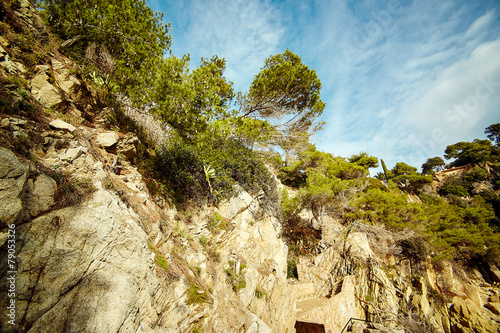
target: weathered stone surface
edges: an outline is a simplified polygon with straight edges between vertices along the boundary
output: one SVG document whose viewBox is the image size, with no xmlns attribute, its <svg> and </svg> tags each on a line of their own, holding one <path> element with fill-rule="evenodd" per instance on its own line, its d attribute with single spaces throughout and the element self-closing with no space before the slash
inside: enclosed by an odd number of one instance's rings
<svg viewBox="0 0 500 333">
<path fill-rule="evenodd" d="M 52 68 L 54 72 L 55 80 L 59 88 L 64 91 L 69 96 L 73 91 L 74 86 L 79 85 L 80 83 L 75 76 L 70 74 L 70 71 L 66 68 L 64 64 L 57 60 L 51 59 Z"/>
<path fill-rule="evenodd" d="M 485 319 L 481 309 L 476 306 L 472 301 L 468 299 L 464 300 L 458 297 L 454 297 L 452 305 L 450 309 L 450 314 L 452 323 L 451 328 L 452 332 L 489 332 L 494 333 L 498 332 L 498 327 L 493 323 Z"/>
<path fill-rule="evenodd" d="M 44 72 L 39 72 L 31 81 L 31 91 L 34 97 L 44 106 L 49 108 L 62 102 L 62 98 L 59 90 L 50 83 L 49 82 L 49 76 Z"/>
<path fill-rule="evenodd" d="M 355 232 L 351 233 L 347 239 L 346 247 L 350 249 L 350 255 L 361 259 L 366 260 L 373 258 L 374 254 L 370 247 L 366 234 L 361 232 Z"/>
<path fill-rule="evenodd" d="M 64 130 L 69 132 L 73 132 L 77 129 L 72 125 L 59 119 L 54 119 L 56 120 L 51 121 L 49 125 L 53 128 L 60 130 Z"/>
<path fill-rule="evenodd" d="M 60 158 L 63 161 L 72 162 L 78 158 L 87 151 L 82 147 L 78 147 L 76 148 L 70 148 L 65 151 L 64 154 L 61 155 Z"/>
<path fill-rule="evenodd" d="M 8 224 L 15 223 L 21 215 L 23 207 L 24 192 L 27 184 L 28 168 L 19 161 L 15 154 L 8 150 L 0 147 L 0 220 L 0 225 L 4 226 Z"/>
<path fill-rule="evenodd" d="M 237 196 L 231 198 L 227 201 L 220 205 L 219 209 L 223 217 L 230 218 L 228 219 L 233 219 L 237 214 L 242 212 L 246 210 L 246 208 L 250 206 L 253 200 L 253 198 L 247 192 L 242 190 L 239 187 L 239 192 Z"/>
<path fill-rule="evenodd" d="M 93 200 L 79 208 L 71 207 L 42 216 L 30 223 L 18 227 L 18 233 L 22 236 L 24 245 L 19 249 L 18 258 L 19 272 L 17 279 L 18 309 L 20 318 L 26 317 L 26 324 L 32 326 L 31 331 L 117 332 L 124 324 L 128 331 L 135 331 L 130 318 L 137 315 L 137 308 L 141 288 L 145 287 L 145 275 L 148 271 L 149 252 L 146 246 L 146 235 L 125 211 L 118 201 L 105 191 L 96 192 Z"/>
<path fill-rule="evenodd" d="M 125 156 L 128 160 L 133 160 L 136 155 L 137 155 L 137 150 L 140 142 L 136 135 L 127 134 L 124 139 L 119 141 L 117 148 L 117 154 Z"/>
<path fill-rule="evenodd" d="M 358 318 L 363 319 L 364 315 L 358 306 L 355 296 L 356 282 L 354 276 L 346 276 L 343 281 L 341 292 L 328 299 L 319 307 L 314 307 L 310 310 L 307 310 L 298 315 L 297 320 L 308 322 L 321 323 L 325 325 L 326 331 L 336 332 L 340 332 L 350 318 Z"/>
<path fill-rule="evenodd" d="M 7 118 L 2 118 L 2 119 L 0 123 L 0 127 L 4 128 L 9 127 L 10 123 L 9 119 Z"/>
<path fill-rule="evenodd" d="M 97 135 L 96 142 L 97 145 L 104 148 L 109 148 L 113 146 L 118 142 L 120 138 L 117 132 L 104 132 L 104 133 L 100 133 Z"/>
<path fill-rule="evenodd" d="M 57 189 L 57 185 L 55 181 L 50 177 L 44 174 L 37 177 L 34 183 L 31 195 L 28 201 L 28 208 L 32 216 L 38 216 L 42 212 L 46 211 L 51 208 L 54 204 L 54 196 Z"/>
<path fill-rule="evenodd" d="M 26 70 L 23 64 L 18 62 L 13 62 L 10 58 L 8 54 L 2 46 L 6 46 L 9 44 L 5 45 L 2 45 L 6 43 L 2 42 L 0 46 L 0 66 L 1 66 L 5 68 L 7 72 L 11 73 L 20 74 L 26 73 Z"/>
<path fill-rule="evenodd" d="M 496 302 L 498 303 L 488 302 L 490 303 L 485 304 L 485 307 L 489 309 L 492 312 L 497 315 L 500 315 L 500 303 Z"/>
</svg>

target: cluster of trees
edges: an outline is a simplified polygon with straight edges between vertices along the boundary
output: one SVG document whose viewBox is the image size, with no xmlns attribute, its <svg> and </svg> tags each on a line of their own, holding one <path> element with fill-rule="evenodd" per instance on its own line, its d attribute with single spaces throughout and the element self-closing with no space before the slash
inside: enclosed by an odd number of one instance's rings
<svg viewBox="0 0 500 333">
<path fill-rule="evenodd" d="M 473 165 L 480 165 L 488 162 L 495 163 L 500 160 L 500 122 L 489 126 L 485 129 L 485 133 L 488 139 L 489 140 L 480 139 L 476 139 L 471 142 L 459 142 L 446 147 L 444 156 L 447 160 L 454 159 L 448 164 L 440 157 L 433 157 L 428 159 L 422 166 L 422 172 L 425 174 L 431 174 L 434 172 L 443 170 L 445 168 L 457 167 L 470 164 Z"/>
<path fill-rule="evenodd" d="M 216 56 L 201 59 L 201 64 L 195 69 L 189 69 L 190 56 L 176 57 L 168 53 L 171 43 L 168 24 L 162 24 L 163 14 L 153 12 L 144 0 L 41 0 L 39 4 L 52 28 L 64 41 L 62 45 L 74 58 L 82 63 L 95 82 L 97 77 L 109 87 L 119 87 L 120 93 L 131 99 L 138 108 L 144 108 L 155 114 L 171 135 L 171 140 L 164 148 L 159 146 L 150 166 L 180 202 L 200 195 L 212 198 L 231 194 L 232 185 L 239 182 L 247 191 L 268 183 L 268 173 L 254 149 L 279 147 L 289 153 L 309 140 L 310 135 L 322 127 L 323 123 L 319 119 L 325 106 L 320 97 L 321 83 L 315 71 L 304 64 L 299 56 L 289 50 L 267 58 L 261 70 L 254 78 L 247 94 L 237 93 L 224 75 L 226 60 Z M 205 170 L 211 170 L 211 178 L 204 174 Z M 111 98 L 116 90 L 110 91 Z"/>
<path fill-rule="evenodd" d="M 56 33 L 65 40 L 64 45 L 76 58 L 99 70 L 100 74 L 112 79 L 121 87 L 121 91 L 132 97 L 137 106 L 148 106 L 161 120 L 185 139 L 196 140 L 210 127 L 221 131 L 248 144 L 278 145 L 287 151 L 299 142 L 306 142 L 311 134 L 323 126 L 318 119 L 325 106 L 320 97 L 321 83 L 315 71 L 303 64 L 300 57 L 288 50 L 280 54 L 269 57 L 250 85 L 248 94 L 235 93 L 231 83 L 224 76 L 226 61 L 216 56 L 209 59 L 202 59 L 200 66 L 193 70 L 189 69 L 189 54 L 182 57 L 167 56 L 171 43 L 168 24 L 162 24 L 163 14 L 152 12 L 144 0 L 43 0 L 39 3 L 45 11 L 48 20 Z M 111 58 L 111 61 L 98 61 L 101 56 Z M 256 128 L 264 135 L 257 135 Z M 237 110 L 230 109 L 237 104 Z"/>
<path fill-rule="evenodd" d="M 297 220 L 298 213 L 305 208 L 310 209 L 318 222 L 327 211 L 346 220 L 359 220 L 397 230 L 411 228 L 430 243 L 436 252 L 449 257 L 461 254 L 500 258 L 498 181 L 500 124 L 491 125 L 486 130 L 487 139 L 462 142 L 446 147 L 444 158 L 453 160 L 447 166 L 441 157 L 430 158 L 422 166 L 422 174 L 414 167 L 402 162 L 389 169 L 381 159 L 383 171 L 375 176 L 380 180 L 367 177 L 369 168 L 378 167 L 379 159 L 364 152 L 345 158 L 319 151 L 309 141 L 310 136 L 324 125 L 319 119 L 325 107 L 320 97 L 321 83 L 315 71 L 304 64 L 299 56 L 289 50 L 269 57 L 252 81 L 247 94 L 234 91 L 233 86 L 224 76 L 226 61 L 216 56 L 201 59 L 201 64 L 195 69 L 189 69 L 190 56 L 177 57 L 169 54 L 171 43 L 168 24 L 162 24 L 163 14 L 153 12 L 144 0 L 41 0 L 39 4 L 52 28 L 64 41 L 62 46 L 87 68 L 88 75 L 99 76 L 107 87 L 117 87 L 139 107 L 151 110 L 171 133 L 171 140 L 163 147 L 158 147 L 149 165 L 160 182 L 167 187 L 179 204 L 188 200 L 216 202 L 225 195 L 231 194 L 237 184 L 253 194 L 262 190 L 270 197 L 276 198 L 275 186 L 263 162 L 262 153 L 279 147 L 286 157 L 285 161 L 276 156 L 279 177 L 284 184 L 298 189 L 298 194 L 292 198 L 285 190 L 281 195 L 282 211 L 285 221 Z M 458 178 L 448 179 L 439 190 L 440 197 L 429 190 L 433 173 L 444 168 L 468 164 L 476 165 L 476 169 Z M 408 195 L 419 195 L 421 203 L 409 203 Z M 487 161 L 494 172 L 485 172 L 484 165 Z M 117 91 L 108 88 L 109 96 Z M 478 183 L 485 185 L 479 190 Z"/>
<path fill-rule="evenodd" d="M 500 124 L 494 124 L 485 129 L 489 139 L 494 142 L 476 140 L 472 143 L 460 143 L 447 147 L 448 158 L 455 158 L 447 166 L 440 157 L 430 158 L 423 166 L 423 172 L 419 173 L 416 168 L 402 162 L 396 164 L 392 169 L 388 169 L 382 159 L 380 162 L 384 171 L 371 178 L 366 178 L 368 168 L 377 166 L 377 159 L 365 153 L 360 153 L 349 158 L 335 157 L 330 154 L 318 151 L 312 146 L 298 152 L 296 161 L 280 168 L 279 176 L 283 183 L 299 189 L 296 197 L 290 197 L 287 192 L 282 193 L 282 207 L 285 219 L 290 224 L 296 225 L 300 210 L 308 208 L 319 222 L 324 213 L 334 214 L 343 221 L 361 221 L 378 226 L 382 226 L 396 232 L 411 230 L 417 239 L 430 245 L 431 254 L 435 260 L 458 258 L 481 258 L 496 262 L 500 256 L 500 200 L 497 193 L 500 189 L 500 163 L 498 163 L 498 137 Z M 472 164 L 470 171 L 454 177 L 450 177 L 438 185 L 437 192 L 430 186 L 433 181 L 432 173 L 451 166 L 464 164 Z M 484 154 L 485 146 L 490 154 Z M 479 143 L 483 149 L 477 149 Z"/>
</svg>

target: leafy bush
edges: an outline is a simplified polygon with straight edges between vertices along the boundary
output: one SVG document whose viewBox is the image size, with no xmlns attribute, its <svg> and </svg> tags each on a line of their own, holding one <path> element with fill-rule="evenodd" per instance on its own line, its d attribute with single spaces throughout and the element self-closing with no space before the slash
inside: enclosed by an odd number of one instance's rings
<svg viewBox="0 0 500 333">
<path fill-rule="evenodd" d="M 461 197 L 465 197 L 469 196 L 468 190 L 463 187 L 464 186 L 458 185 L 449 184 L 443 186 L 439 189 L 439 193 L 442 195 L 448 195 L 450 194 L 455 195 Z"/>
<path fill-rule="evenodd" d="M 177 203 L 185 203 L 188 199 L 201 202 L 208 201 L 214 203 L 224 197 L 229 197 L 235 193 L 234 185 L 238 184 L 245 190 L 252 194 L 256 194 L 263 190 L 268 198 L 277 198 L 276 185 L 262 161 L 256 153 L 244 146 L 241 142 L 229 139 L 218 138 L 218 139 L 207 139 L 197 143 L 189 143 L 179 140 L 174 140 L 161 148 L 157 154 L 154 166 L 160 179 L 168 183 L 174 193 Z M 213 190 L 212 192 L 203 168 L 208 165 L 215 170 L 215 175 L 210 179 Z"/>
<path fill-rule="evenodd" d="M 420 211 L 420 207 L 415 204 L 411 204 L 407 202 L 406 194 L 405 196 L 389 191 L 376 188 L 370 188 L 365 193 L 361 193 L 352 201 L 352 205 L 359 208 L 355 212 L 347 213 L 346 217 L 350 219 L 361 219 L 374 224 L 379 223 L 384 224 L 391 229 L 396 230 L 400 230 L 409 227 L 419 221 L 417 215 Z"/>
<path fill-rule="evenodd" d="M 189 198 L 197 198 L 208 192 L 208 184 L 204 183 L 203 163 L 200 157 L 185 143 L 179 141 L 175 141 L 167 145 L 163 146 L 157 154 L 154 166 L 160 179 L 167 182 L 174 195 L 175 200 L 179 203 L 183 203 Z"/>
<path fill-rule="evenodd" d="M 405 239 L 396 242 L 402 249 L 402 254 L 408 258 L 413 261 L 419 262 L 424 261 L 429 252 L 428 247 L 425 241 L 420 237 L 413 237 Z"/>
<path fill-rule="evenodd" d="M 55 32 L 64 40 L 71 40 L 66 44 L 76 58 L 82 59 L 87 48 L 93 44 L 105 45 L 112 57 L 116 58 L 117 66 L 116 76 L 121 79 L 122 85 L 132 87 L 140 95 L 142 84 L 150 75 L 151 64 L 163 57 L 163 53 L 169 48 L 171 41 L 168 31 L 168 25 L 162 23 L 163 15 L 152 11 L 144 0 L 75 0 L 71 1 L 43 0 L 40 4 L 45 11 L 49 23 Z M 139 69 L 143 70 L 142 77 L 139 77 Z"/>
</svg>

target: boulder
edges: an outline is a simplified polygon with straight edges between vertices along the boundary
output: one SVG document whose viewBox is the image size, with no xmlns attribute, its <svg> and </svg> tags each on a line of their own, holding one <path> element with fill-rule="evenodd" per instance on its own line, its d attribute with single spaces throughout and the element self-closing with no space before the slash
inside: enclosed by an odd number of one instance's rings
<svg viewBox="0 0 500 333">
<path fill-rule="evenodd" d="M 136 135 L 131 134 L 127 134 L 125 138 L 119 142 L 118 146 L 117 147 L 117 154 L 125 156 L 128 160 L 133 160 L 134 158 L 137 154 L 137 150 L 140 142 Z"/>
<path fill-rule="evenodd" d="M 138 307 L 141 293 L 146 287 L 146 275 L 149 271 L 149 260 L 150 252 L 147 246 L 147 236 L 127 212 L 126 207 L 106 191 L 95 192 L 92 200 L 77 207 L 70 207 L 41 216 L 31 222 L 18 226 L 17 231 L 23 238 L 23 246 L 19 248 L 17 256 L 19 274 L 16 280 L 16 312 L 21 326 L 30 327 L 31 332 L 116 332 L 121 331 L 136 332 L 141 319 L 133 320 L 137 316 L 144 316 L 144 308 L 139 314 Z M 7 297 L 3 297 L 0 301 L 2 307 L 6 306 Z M 2 322 L 6 322 L 5 312 L 0 314 Z"/>
<path fill-rule="evenodd" d="M 56 120 L 51 121 L 49 125 L 53 128 L 58 130 L 62 130 L 70 132 L 74 132 L 76 129 L 75 127 L 70 124 L 59 119 L 54 119 Z"/>
<path fill-rule="evenodd" d="M 62 97 L 60 91 L 49 82 L 49 76 L 43 71 L 37 74 L 31 81 L 31 91 L 33 95 L 41 104 L 47 108 L 49 108 L 62 102 Z"/>
<path fill-rule="evenodd" d="M 18 62 L 13 62 L 10 58 L 8 54 L 2 46 L 0 44 L 0 66 L 4 67 L 5 68 L 7 72 L 11 73 L 18 74 L 26 73 L 26 70 L 22 64 Z"/>
<path fill-rule="evenodd" d="M 346 248 L 349 248 L 350 250 L 349 254 L 360 259 L 367 260 L 374 258 L 374 254 L 370 247 L 366 234 L 361 232 L 355 232 L 350 234 L 347 240 L 346 244 Z"/>
<path fill-rule="evenodd" d="M 120 138 L 118 134 L 118 133 L 112 131 L 110 132 L 98 133 L 96 140 L 96 144 L 101 147 L 105 148 L 109 148 L 113 146 L 118 142 Z"/>
<path fill-rule="evenodd" d="M 54 196 L 56 192 L 57 188 L 56 182 L 50 177 L 44 174 L 39 175 L 34 182 L 31 195 L 28 201 L 28 208 L 32 216 L 38 216 L 42 212 L 46 211 L 51 208 L 54 204 Z"/>
<path fill-rule="evenodd" d="M 498 329 L 494 323 L 487 320 L 481 310 L 469 299 L 464 300 L 458 297 L 454 297 L 450 308 L 451 332 L 489 332 L 494 333 L 498 332 Z"/>
<path fill-rule="evenodd" d="M 80 83 L 74 75 L 70 74 L 70 70 L 64 66 L 66 65 L 57 60 L 53 59 L 51 60 L 52 68 L 54 72 L 55 80 L 59 88 L 64 91 L 69 96 L 73 91 L 75 86 L 79 85 Z"/>
<path fill-rule="evenodd" d="M 0 206 L 0 225 L 3 226 L 14 223 L 22 216 L 24 195 L 27 184 L 28 168 L 20 162 L 15 154 L 4 148 L 0 148 L 0 202 L 2 203 Z"/>
<path fill-rule="evenodd" d="M 77 159 L 78 158 L 87 151 L 82 147 L 78 147 L 76 148 L 70 148 L 65 151 L 65 153 L 59 158 L 63 161 L 70 162 L 70 163 Z"/>
</svg>

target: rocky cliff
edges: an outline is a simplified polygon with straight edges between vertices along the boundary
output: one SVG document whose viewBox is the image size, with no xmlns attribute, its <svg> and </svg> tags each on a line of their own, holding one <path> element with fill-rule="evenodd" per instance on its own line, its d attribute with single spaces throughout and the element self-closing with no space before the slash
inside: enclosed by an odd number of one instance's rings
<svg viewBox="0 0 500 333">
<path fill-rule="evenodd" d="M 25 88 L 13 84 L 3 86 L 0 137 L 0 243 L 2 254 L 0 265 L 0 327 L 3 332 L 338 332 L 342 330 L 360 332 L 499 332 L 500 293 L 495 282 L 500 282 L 500 270 L 492 265 L 480 271 L 445 262 L 435 265 L 429 259 L 416 263 L 405 257 L 398 245 L 399 235 L 358 223 L 346 225 L 327 215 L 310 225 L 320 231 L 321 242 L 310 254 L 299 257 L 296 266 L 298 279 L 287 279 L 289 249 L 283 236 L 281 220 L 260 206 L 260 196 L 253 197 L 241 189 L 235 197 L 214 206 L 193 207 L 190 211 L 177 211 L 169 201 L 154 191 L 155 183 L 138 170 L 136 164 L 141 143 L 137 133 L 110 127 L 108 119 L 114 110 L 99 106 L 95 92 L 73 72 L 74 63 L 58 52 L 45 55 L 47 60 L 27 71 L 24 64 L 11 56 L 13 46 L 1 36 L 1 74 L 5 81 L 14 77 L 27 83 Z M 151 129 L 148 140 L 159 142 L 164 139 L 161 129 L 152 119 L 124 106 L 128 118 Z M 40 34 L 35 11 L 27 1 L 21 1 L 16 14 L 29 32 Z M 345 327 L 351 318 L 358 319 Z M 305 210 L 303 216 L 313 216 Z"/>
</svg>

